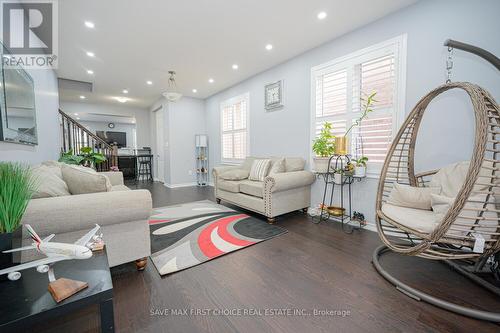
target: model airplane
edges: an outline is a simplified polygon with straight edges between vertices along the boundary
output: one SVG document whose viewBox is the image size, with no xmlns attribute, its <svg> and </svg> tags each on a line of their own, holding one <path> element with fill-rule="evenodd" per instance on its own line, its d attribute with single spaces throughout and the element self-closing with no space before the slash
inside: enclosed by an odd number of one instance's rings
<svg viewBox="0 0 500 333">
<path fill-rule="evenodd" d="M 5 251 L 3 253 L 15 252 L 35 249 L 46 256 L 46 258 L 41 259 L 25 263 L 5 269 L 0 270 L 0 275 L 7 274 L 10 281 L 18 280 L 21 276 L 20 271 L 30 268 L 36 267 L 36 270 L 40 273 L 49 273 L 50 265 L 59 261 L 75 259 L 87 259 L 92 257 L 92 247 L 95 242 L 101 242 L 102 234 L 96 235 L 101 226 L 97 226 L 72 244 L 51 242 L 50 241 L 55 235 L 54 233 L 43 239 L 39 237 L 30 225 L 25 225 L 33 241 L 32 245 Z"/>
</svg>

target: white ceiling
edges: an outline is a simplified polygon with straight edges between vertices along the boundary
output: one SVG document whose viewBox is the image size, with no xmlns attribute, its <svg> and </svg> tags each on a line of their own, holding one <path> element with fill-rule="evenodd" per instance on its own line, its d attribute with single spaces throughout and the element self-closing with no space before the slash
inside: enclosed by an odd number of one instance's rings
<svg viewBox="0 0 500 333">
<path fill-rule="evenodd" d="M 123 96 L 122 89 L 129 89 L 127 106 L 148 107 L 161 96 L 167 85 L 168 78 L 167 70 L 176 70 L 179 90 L 186 96 L 205 98 L 286 60 L 410 4 L 416 0 L 239 0 L 65 0 L 59 2 L 59 77 L 94 82 L 94 92 L 86 94 L 85 102 L 121 104 L 112 97 Z M 80 101 L 81 92 L 65 90 L 59 93 L 62 101 Z M 321 10 L 327 12 L 327 18 L 320 21 L 316 17 Z M 95 29 L 88 29 L 83 23 L 88 20 L 95 23 Z M 267 43 L 272 43 L 274 47 L 270 52 L 265 49 Z M 86 56 L 87 50 L 96 53 L 94 58 Z M 231 69 L 234 62 L 240 66 L 238 70 Z M 87 75 L 87 69 L 94 70 L 94 75 Z M 150 86 L 145 83 L 150 79 L 154 84 Z M 208 78 L 212 78 L 216 81 L 210 85 Z M 192 91 L 193 87 L 199 91 L 195 95 Z"/>
</svg>

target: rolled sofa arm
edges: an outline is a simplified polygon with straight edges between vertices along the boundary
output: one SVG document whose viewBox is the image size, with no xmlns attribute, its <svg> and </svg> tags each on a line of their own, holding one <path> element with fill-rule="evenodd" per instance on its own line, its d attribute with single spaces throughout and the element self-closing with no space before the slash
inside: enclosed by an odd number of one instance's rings
<svg viewBox="0 0 500 333">
<path fill-rule="evenodd" d="M 124 185 L 123 173 L 120 171 L 115 172 L 111 171 L 106 171 L 108 172 L 100 172 L 98 173 L 107 176 L 112 186 L 120 185 Z"/>
<path fill-rule="evenodd" d="M 229 170 L 240 169 L 241 169 L 241 166 L 237 165 L 223 165 L 221 166 L 213 167 L 212 172 L 213 177 L 215 178 L 219 176 L 222 173 Z"/>
<path fill-rule="evenodd" d="M 315 181 L 315 177 L 313 173 L 309 171 L 300 171 L 280 173 L 274 174 L 271 176 L 267 176 L 264 181 L 266 189 L 272 192 L 278 192 L 310 185 Z"/>
<path fill-rule="evenodd" d="M 54 233 L 56 234 L 89 229 L 95 226 L 95 224 L 104 225 L 110 225 L 127 222 L 149 219 L 152 211 L 152 199 L 149 190 L 132 190 L 130 191 L 121 191 L 105 192 L 57 197 L 34 199 L 30 201 L 21 222 L 23 224 L 30 224 L 40 236 L 44 236 Z"/>
</svg>

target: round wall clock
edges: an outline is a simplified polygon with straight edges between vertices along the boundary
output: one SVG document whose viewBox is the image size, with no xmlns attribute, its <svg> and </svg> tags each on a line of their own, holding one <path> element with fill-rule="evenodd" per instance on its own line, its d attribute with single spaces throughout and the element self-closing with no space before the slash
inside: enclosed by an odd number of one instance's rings
<svg viewBox="0 0 500 333">
<path fill-rule="evenodd" d="M 109 122 L 108 127 L 112 129 L 115 128 L 115 124 L 114 123 L 110 123 Z"/>
</svg>

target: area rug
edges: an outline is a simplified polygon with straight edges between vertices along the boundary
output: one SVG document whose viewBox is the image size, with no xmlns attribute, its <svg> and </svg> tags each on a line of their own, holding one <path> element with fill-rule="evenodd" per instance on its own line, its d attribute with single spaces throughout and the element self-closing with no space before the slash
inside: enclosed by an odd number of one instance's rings
<svg viewBox="0 0 500 333">
<path fill-rule="evenodd" d="M 149 221 L 152 253 L 151 258 L 160 275 L 165 275 L 201 264 L 226 254 L 275 237 L 288 232 L 279 226 L 270 225 L 264 221 L 207 200 L 160 208 L 155 208 Z"/>
</svg>

